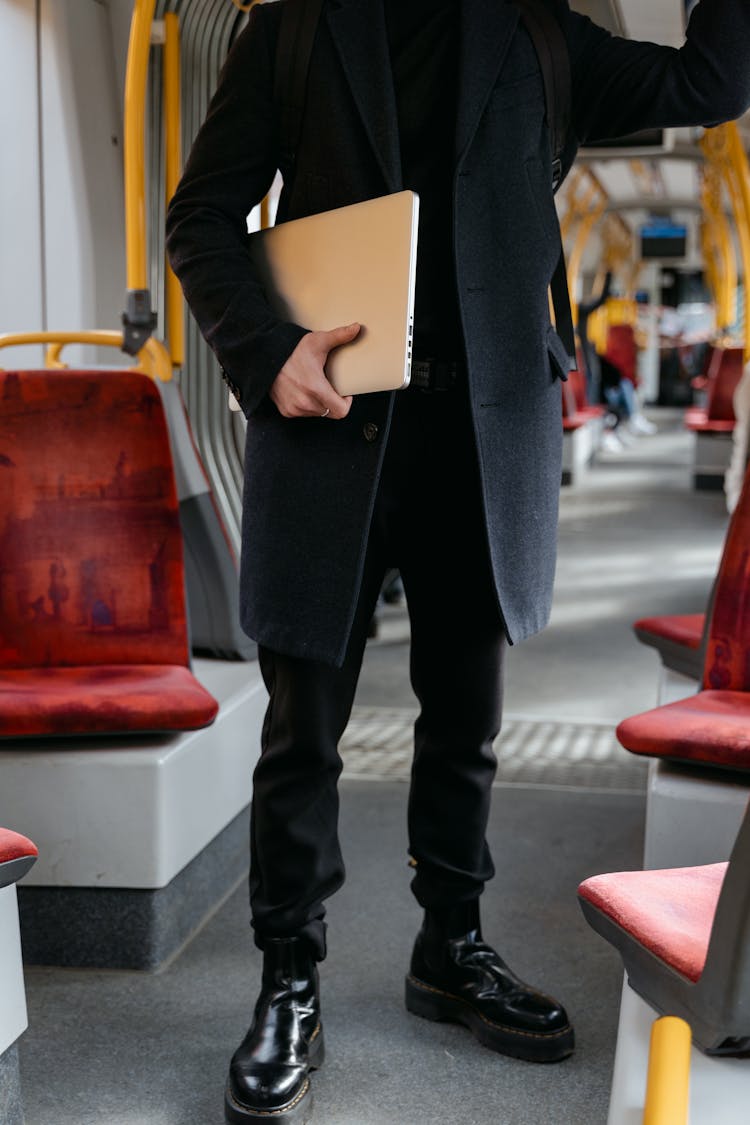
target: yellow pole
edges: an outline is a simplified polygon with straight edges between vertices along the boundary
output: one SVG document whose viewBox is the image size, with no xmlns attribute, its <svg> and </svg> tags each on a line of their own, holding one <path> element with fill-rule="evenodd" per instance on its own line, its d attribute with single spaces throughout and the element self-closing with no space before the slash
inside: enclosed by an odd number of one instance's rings
<svg viewBox="0 0 750 1125">
<path fill-rule="evenodd" d="M 716 308 L 717 327 L 720 331 L 725 325 L 724 314 L 724 287 L 717 264 L 716 247 L 710 228 L 709 220 L 705 218 L 701 227 L 701 244 L 705 270 L 708 286 L 712 294 Z"/>
<path fill-rule="evenodd" d="M 125 127 L 124 146 L 126 222 L 127 286 L 129 290 L 144 290 L 148 288 L 145 205 L 145 111 L 151 30 L 156 0 L 135 0 L 130 33 L 125 86 Z"/>
<path fill-rule="evenodd" d="M 736 122 L 732 122 L 725 126 L 728 135 L 729 159 L 734 176 L 734 205 L 736 222 L 742 248 L 745 303 L 745 362 L 750 361 L 750 166 Z"/>
<path fill-rule="evenodd" d="M 703 250 L 717 305 L 717 324 L 720 330 L 726 331 L 736 320 L 736 301 L 738 281 L 736 255 L 729 225 L 723 209 L 722 181 L 719 167 L 711 161 L 703 170 L 702 202 L 704 215 L 702 227 Z"/>
<path fill-rule="evenodd" d="M 575 243 L 568 264 L 568 277 L 571 305 L 575 324 L 577 320 L 577 303 L 576 296 L 578 279 L 585 249 L 594 227 L 603 214 L 606 208 L 606 198 L 600 200 L 586 215 L 577 231 Z"/>
<path fill-rule="evenodd" d="M 167 13 L 164 17 L 165 36 L 163 58 L 163 88 L 165 127 L 165 172 L 166 202 L 170 201 L 175 192 L 181 173 L 181 123 L 180 100 L 181 90 L 180 67 L 180 38 L 179 21 L 176 13 Z M 165 290 L 167 339 L 173 367 L 181 367 L 184 361 L 184 323 L 182 290 L 177 279 L 168 262 L 166 263 Z"/>
<path fill-rule="evenodd" d="M 646 1098 L 643 1120 L 643 1125 L 688 1125 L 691 1031 L 689 1025 L 682 1019 L 667 1016 L 656 1020 L 652 1026 Z"/>
<path fill-rule="evenodd" d="M 743 271 L 745 298 L 745 329 L 744 348 L 746 361 L 750 361 L 750 169 L 736 123 L 731 123 L 706 131 L 701 141 L 701 146 L 711 165 L 719 171 L 727 188 L 733 210 L 740 247 Z"/>
<path fill-rule="evenodd" d="M 743 266 L 745 306 L 745 361 L 750 360 L 750 212 L 745 216 L 742 196 L 731 169 L 727 168 L 725 172 L 725 179 L 732 204 L 740 247 Z"/>
</svg>

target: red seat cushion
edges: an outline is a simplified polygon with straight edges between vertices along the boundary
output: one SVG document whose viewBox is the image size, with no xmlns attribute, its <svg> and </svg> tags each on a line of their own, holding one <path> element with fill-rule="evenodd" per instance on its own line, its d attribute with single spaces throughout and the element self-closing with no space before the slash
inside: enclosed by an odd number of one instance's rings
<svg viewBox="0 0 750 1125">
<path fill-rule="evenodd" d="M 28 838 L 10 829 L 0 828 L 0 864 L 27 857 L 39 855 L 35 844 Z"/>
<path fill-rule="evenodd" d="M 639 635 L 646 634 L 682 645 L 687 648 L 695 650 L 700 648 L 705 622 L 705 614 L 693 614 L 691 615 L 669 615 L 644 618 L 636 622 L 633 627 Z"/>
<path fill-rule="evenodd" d="M 723 420 L 709 420 L 703 411 L 703 417 L 699 417 L 697 410 L 689 419 L 686 415 L 685 422 L 686 428 L 694 432 L 719 433 L 733 433 L 736 424 L 735 421 Z"/>
<path fill-rule="evenodd" d="M 23 835 L 8 829 L 0 828 L 0 889 L 8 886 L 24 876 L 35 862 L 38 855 L 38 850 L 32 841 Z"/>
<path fill-rule="evenodd" d="M 665 963 L 693 982 L 699 979 L 704 968 L 715 911 L 727 867 L 726 862 L 698 867 L 668 870 L 622 872 L 595 876 L 580 884 L 578 893 Z"/>
<path fill-rule="evenodd" d="M 589 419 L 585 416 L 577 411 L 574 415 L 563 418 L 563 428 L 564 432 L 573 431 L 583 427 Z"/>
<path fill-rule="evenodd" d="M 97 667 L 0 670 L 0 737 L 34 737 L 75 735 L 85 733 L 152 732 L 195 729 L 208 725 L 216 716 L 218 704 L 186 667 L 163 665 L 102 665 Z"/>
<path fill-rule="evenodd" d="M 617 728 L 617 736 L 621 744 L 633 753 L 741 770 L 750 769 L 750 692 L 705 690 L 683 700 L 625 719 Z"/>
</svg>

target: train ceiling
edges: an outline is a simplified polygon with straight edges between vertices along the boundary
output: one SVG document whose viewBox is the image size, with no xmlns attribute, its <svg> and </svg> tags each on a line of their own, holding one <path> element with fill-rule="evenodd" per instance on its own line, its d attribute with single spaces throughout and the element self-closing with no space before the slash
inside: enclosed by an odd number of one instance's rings
<svg viewBox="0 0 750 1125">
<path fill-rule="evenodd" d="M 700 264 L 696 232 L 700 191 L 701 155 L 695 144 L 701 130 L 674 130 L 671 135 L 673 157 L 662 155 L 657 159 L 646 156 L 633 160 L 584 156 L 585 162 L 591 167 L 610 197 L 612 210 L 617 210 L 633 232 L 646 220 L 650 213 L 667 211 L 679 222 L 685 223 L 693 233 L 689 243 L 692 249 L 688 264 L 696 266 Z M 688 13 L 696 0 L 571 0 L 571 6 L 615 34 L 678 47 L 683 42 Z M 750 143 L 750 114 L 740 125 Z M 599 252 L 595 238 L 591 248 L 592 258 Z"/>
</svg>

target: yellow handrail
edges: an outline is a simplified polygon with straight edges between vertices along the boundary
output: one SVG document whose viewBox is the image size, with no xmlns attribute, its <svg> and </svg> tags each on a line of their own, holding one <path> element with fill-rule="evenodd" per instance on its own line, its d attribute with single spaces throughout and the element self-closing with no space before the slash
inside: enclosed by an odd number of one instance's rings
<svg viewBox="0 0 750 1125">
<path fill-rule="evenodd" d="M 574 323 L 577 321 L 577 286 L 584 251 L 594 227 L 605 211 L 608 203 L 608 196 L 601 182 L 589 168 L 581 168 L 573 172 L 567 185 L 564 197 L 564 209 L 560 222 L 561 236 L 566 243 L 577 223 L 573 243 L 573 247 L 568 257 L 568 281 L 570 300 Z"/>
<path fill-rule="evenodd" d="M 165 126 L 165 183 L 167 204 L 174 194 L 181 174 L 180 47 L 179 19 L 175 13 L 167 13 L 164 17 L 163 89 Z M 178 280 L 167 261 L 165 280 L 165 291 L 167 339 L 173 367 L 181 367 L 184 361 L 184 320 L 182 291 Z"/>
<path fill-rule="evenodd" d="M 577 293 L 578 281 L 584 252 L 594 228 L 606 210 L 607 201 L 606 198 L 597 201 L 582 220 L 577 232 L 574 246 L 569 259 L 568 268 L 568 281 L 571 305 L 575 324 L 577 320 Z"/>
<path fill-rule="evenodd" d="M 42 344 L 49 344 L 45 359 L 45 366 L 52 368 L 65 368 L 59 357 L 66 346 L 79 344 L 112 347 L 121 349 L 124 335 L 120 331 L 94 330 L 91 331 L 69 332 L 41 331 L 37 332 L 0 334 L 0 349 L 9 347 Z M 166 348 L 158 341 L 151 338 L 146 343 L 137 356 L 137 362 L 130 366 L 130 370 L 135 369 L 163 382 L 169 382 L 172 377 L 172 364 Z"/>
<path fill-rule="evenodd" d="M 688 1118 L 691 1034 L 690 1026 L 680 1018 L 667 1016 L 656 1020 L 652 1026 L 647 1085 L 643 1125 L 687 1125 Z"/>
<path fill-rule="evenodd" d="M 740 248 L 745 282 L 745 330 L 744 345 L 746 362 L 750 360 L 750 167 L 736 123 L 733 122 L 705 131 L 701 144 L 710 166 L 716 169 L 723 179 L 732 205 Z"/>
<path fill-rule="evenodd" d="M 704 215 L 701 234 L 704 255 L 707 260 L 709 277 L 712 281 L 717 307 L 717 327 L 724 332 L 735 322 L 738 278 L 736 257 L 730 228 L 723 208 L 721 172 L 715 163 L 709 162 L 704 166 L 701 196 Z"/>
<path fill-rule="evenodd" d="M 145 191 L 145 111 L 151 32 L 156 0 L 135 0 L 130 32 L 125 85 L 125 103 L 124 168 L 125 172 L 127 283 L 128 290 L 144 290 L 148 288 L 146 240 Z"/>
</svg>

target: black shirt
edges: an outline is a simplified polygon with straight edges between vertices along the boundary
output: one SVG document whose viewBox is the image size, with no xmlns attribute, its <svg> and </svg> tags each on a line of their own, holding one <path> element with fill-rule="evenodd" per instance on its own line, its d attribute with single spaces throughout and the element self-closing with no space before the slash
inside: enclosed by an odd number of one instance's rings
<svg viewBox="0 0 750 1125">
<path fill-rule="evenodd" d="M 454 146 L 456 113 L 459 26 L 459 0 L 384 0 L 387 29 L 398 115 L 403 186 L 420 194 L 420 222 L 416 281 L 414 358 L 458 359 L 463 353 L 457 300 L 453 248 L 452 186 L 455 164 Z"/>
</svg>

